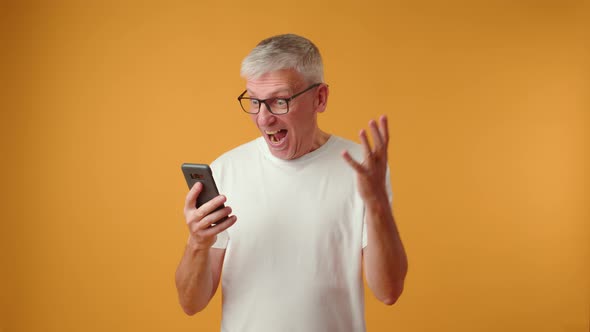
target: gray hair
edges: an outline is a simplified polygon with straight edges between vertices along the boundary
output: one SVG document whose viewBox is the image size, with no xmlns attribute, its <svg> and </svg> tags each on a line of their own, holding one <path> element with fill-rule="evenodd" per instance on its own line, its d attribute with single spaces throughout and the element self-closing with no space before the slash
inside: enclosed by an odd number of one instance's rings
<svg viewBox="0 0 590 332">
<path fill-rule="evenodd" d="M 323 83 L 323 65 L 321 56 L 318 48 L 309 39 L 293 34 L 284 34 L 267 38 L 263 40 L 244 58 L 241 68 L 241 76 L 247 79 L 255 79 L 269 72 L 286 69 L 293 69 L 300 73 L 307 82 L 312 83 Z"/>
</svg>

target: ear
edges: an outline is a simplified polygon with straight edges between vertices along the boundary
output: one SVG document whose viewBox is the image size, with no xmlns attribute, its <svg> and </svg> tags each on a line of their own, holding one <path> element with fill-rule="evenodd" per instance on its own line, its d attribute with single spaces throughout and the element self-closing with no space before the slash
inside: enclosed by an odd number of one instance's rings
<svg viewBox="0 0 590 332">
<path fill-rule="evenodd" d="M 314 106 L 317 113 L 321 113 L 324 112 L 327 106 L 328 97 L 329 93 L 329 88 L 327 84 L 323 83 L 318 87 L 317 91 L 317 95 L 314 102 Z"/>
</svg>

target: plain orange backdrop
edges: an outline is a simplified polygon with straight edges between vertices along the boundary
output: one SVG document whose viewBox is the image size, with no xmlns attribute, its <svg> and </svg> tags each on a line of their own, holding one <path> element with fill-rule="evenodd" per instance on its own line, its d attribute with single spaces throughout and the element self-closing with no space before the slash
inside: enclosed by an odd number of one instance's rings
<svg viewBox="0 0 590 332">
<path fill-rule="evenodd" d="M 187 236 L 181 209 L 187 189 L 179 169 L 182 162 L 210 162 L 221 153 L 258 135 L 235 99 L 245 86 L 238 73 L 241 60 L 258 41 L 273 34 L 292 32 L 309 37 L 320 47 L 331 92 L 327 112 L 319 117 L 324 130 L 355 140 L 370 119 L 388 114 L 391 134 L 390 158 L 395 214 L 410 261 L 406 290 L 397 304 L 388 308 L 366 293 L 366 314 L 369 331 L 451 331 L 456 332 L 589 331 L 590 274 L 588 168 L 590 101 L 589 5 L 583 1 L 353 1 L 331 2 L 303 0 L 295 2 L 245 1 L 31 1 L 7 3 L 2 9 L 3 105 L 0 115 L 2 166 L 2 189 L 0 331 L 218 331 L 221 311 L 219 294 L 205 311 L 191 318 L 184 315 L 177 302 L 173 276 Z"/>
</svg>

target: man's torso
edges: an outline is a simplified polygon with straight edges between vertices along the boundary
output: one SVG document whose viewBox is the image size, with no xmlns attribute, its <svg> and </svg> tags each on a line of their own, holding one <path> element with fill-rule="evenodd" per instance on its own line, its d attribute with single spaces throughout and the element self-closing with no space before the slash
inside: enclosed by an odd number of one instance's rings
<svg viewBox="0 0 590 332">
<path fill-rule="evenodd" d="M 285 161 L 274 158 L 266 149 L 265 143 L 259 139 L 234 149 L 214 162 L 213 168 L 220 192 L 228 197 L 227 205 L 231 206 L 238 220 L 228 231 L 229 240 L 225 255 L 222 280 L 223 302 L 222 331 L 323 331 L 364 331 L 364 307 L 361 269 L 364 207 L 356 189 L 354 172 L 339 155 L 346 148 L 355 156 L 360 156 L 360 146 L 337 137 L 332 137 L 322 147 L 296 160 Z"/>
</svg>

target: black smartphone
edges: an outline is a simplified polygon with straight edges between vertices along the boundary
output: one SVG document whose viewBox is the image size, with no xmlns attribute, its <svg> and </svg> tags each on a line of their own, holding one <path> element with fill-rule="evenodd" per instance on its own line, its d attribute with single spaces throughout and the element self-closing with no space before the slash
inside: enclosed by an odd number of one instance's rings
<svg viewBox="0 0 590 332">
<path fill-rule="evenodd" d="M 197 199 L 196 206 L 198 208 L 205 203 L 219 195 L 219 194 L 210 166 L 206 164 L 200 164 L 184 163 L 181 167 L 183 173 L 187 184 L 190 190 L 197 182 L 202 182 L 203 188 Z M 217 210 L 222 209 L 225 205 L 221 205 Z M 219 222 L 226 221 L 224 219 Z"/>
</svg>

